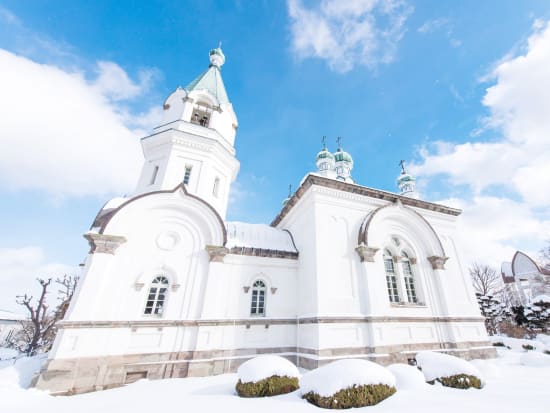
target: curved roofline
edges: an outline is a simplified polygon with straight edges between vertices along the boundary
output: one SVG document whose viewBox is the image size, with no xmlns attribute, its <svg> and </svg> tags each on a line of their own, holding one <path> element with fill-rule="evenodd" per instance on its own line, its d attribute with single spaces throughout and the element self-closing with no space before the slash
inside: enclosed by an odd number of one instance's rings
<svg viewBox="0 0 550 413">
<path fill-rule="evenodd" d="M 358 235 L 358 244 L 363 243 L 368 246 L 368 234 L 371 222 L 376 215 L 382 210 L 386 208 L 392 207 L 396 207 L 398 203 L 395 203 L 382 206 L 373 211 L 369 212 L 361 224 Z M 423 216 L 413 209 L 404 205 L 402 205 L 403 208 L 413 213 L 423 221 L 427 226 L 434 236 L 441 250 L 442 257 L 446 255 L 441 241 L 435 230 L 434 230 L 432 226 Z"/>
<path fill-rule="evenodd" d="M 519 251 L 516 251 L 511 262 L 512 275 L 513 274 L 515 278 L 516 276 L 514 265 L 515 260 L 518 255 L 522 255 L 526 257 L 527 259 L 533 263 L 539 273 L 542 273 L 541 268 L 530 256 L 523 252 L 518 250 Z"/>
<path fill-rule="evenodd" d="M 144 193 L 131 198 L 112 211 L 107 214 L 102 222 L 98 233 L 103 234 L 106 227 L 112 218 L 122 209 L 126 206 L 135 201 L 142 198 L 159 194 L 174 193 L 179 189 L 182 189 L 185 195 L 200 202 L 210 209 L 215 216 L 219 223 L 222 230 L 223 236 L 223 246 L 225 246 L 227 239 L 227 233 L 224 222 L 218 212 L 214 208 L 214 207 L 203 199 L 195 195 L 189 193 L 186 189 L 183 183 L 181 183 L 171 190 L 161 190 Z"/>
</svg>

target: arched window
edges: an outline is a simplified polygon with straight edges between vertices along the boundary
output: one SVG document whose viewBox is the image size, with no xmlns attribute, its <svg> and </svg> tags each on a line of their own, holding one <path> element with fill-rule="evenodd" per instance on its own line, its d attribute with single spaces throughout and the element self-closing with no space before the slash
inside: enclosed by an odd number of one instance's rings
<svg viewBox="0 0 550 413">
<path fill-rule="evenodd" d="M 201 102 L 197 102 L 193 108 L 193 112 L 191 116 L 191 123 L 197 124 L 201 126 L 208 127 L 210 122 L 210 120 L 212 113 L 212 108 L 207 103 Z"/>
<path fill-rule="evenodd" d="M 251 310 L 251 316 L 265 316 L 265 308 L 266 286 L 262 280 L 258 280 L 254 282 L 252 287 Z"/>
<path fill-rule="evenodd" d="M 416 292 L 414 276 L 412 270 L 411 263 L 408 254 L 402 251 L 402 259 L 401 261 L 402 265 L 403 277 L 405 285 L 407 296 L 408 302 L 417 304 L 418 300 Z"/>
<path fill-rule="evenodd" d="M 162 315 L 162 314 L 166 299 L 166 295 L 169 283 L 167 278 L 163 276 L 158 276 L 153 279 L 150 287 L 144 312 L 145 315 Z"/>
<path fill-rule="evenodd" d="M 389 250 L 384 250 L 384 255 L 383 257 L 386 275 L 387 287 L 388 294 L 390 302 L 400 302 L 397 280 L 397 276 L 395 270 L 392 254 Z"/>
</svg>

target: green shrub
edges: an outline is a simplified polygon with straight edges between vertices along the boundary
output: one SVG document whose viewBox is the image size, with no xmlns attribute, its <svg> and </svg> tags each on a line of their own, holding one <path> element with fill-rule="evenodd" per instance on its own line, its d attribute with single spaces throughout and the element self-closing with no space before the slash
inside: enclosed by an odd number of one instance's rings
<svg viewBox="0 0 550 413">
<path fill-rule="evenodd" d="M 239 380 L 236 386 L 236 391 L 240 397 L 267 397 L 282 394 L 289 393 L 299 388 L 299 381 L 297 377 L 279 376 L 274 375 L 270 377 L 256 382 L 242 382 Z"/>
<path fill-rule="evenodd" d="M 492 345 L 498 347 L 505 347 L 505 344 L 502 342 L 493 342 Z"/>
<path fill-rule="evenodd" d="M 452 376 L 446 377 L 442 377 L 437 379 L 438 382 L 447 387 L 462 389 L 467 389 L 473 387 L 479 389 L 483 387 L 480 379 L 475 376 L 471 375 L 463 374 L 458 374 Z"/>
<path fill-rule="evenodd" d="M 522 347 L 527 351 L 536 349 L 535 348 L 535 347 L 529 344 L 523 344 Z"/>
<path fill-rule="evenodd" d="M 339 391 L 333 395 L 328 397 L 321 396 L 314 392 L 309 392 L 301 397 L 311 403 L 321 408 L 340 409 L 345 409 L 355 407 L 361 407 L 374 405 L 394 394 L 396 391 L 395 387 L 381 384 L 375 385 L 355 385 Z"/>
</svg>

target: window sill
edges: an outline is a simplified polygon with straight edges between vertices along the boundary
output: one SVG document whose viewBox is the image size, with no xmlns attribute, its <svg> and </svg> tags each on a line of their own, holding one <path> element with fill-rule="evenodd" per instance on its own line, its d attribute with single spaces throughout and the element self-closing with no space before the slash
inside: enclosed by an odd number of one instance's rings
<svg viewBox="0 0 550 413">
<path fill-rule="evenodd" d="M 424 303 L 420 302 L 416 303 L 404 302 L 399 302 L 397 303 L 393 302 L 392 304 L 391 302 L 391 307 L 396 308 L 427 308 L 427 305 Z"/>
</svg>

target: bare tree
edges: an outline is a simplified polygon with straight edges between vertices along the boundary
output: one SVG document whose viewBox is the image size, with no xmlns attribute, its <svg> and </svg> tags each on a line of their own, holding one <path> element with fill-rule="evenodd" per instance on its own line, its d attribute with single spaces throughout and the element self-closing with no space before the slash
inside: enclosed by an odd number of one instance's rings
<svg viewBox="0 0 550 413">
<path fill-rule="evenodd" d="M 47 302 L 48 289 L 51 285 L 52 279 L 37 279 L 41 287 L 41 291 L 38 299 L 34 301 L 33 296 L 25 295 L 16 297 L 16 302 L 26 308 L 29 314 L 29 319 L 21 322 L 21 328 L 6 344 L 11 347 L 25 353 L 30 356 L 34 355 L 39 351 L 47 351 L 50 349 L 57 332 L 56 323 L 64 317 L 77 285 L 79 278 L 65 275 L 63 278 L 57 278 L 54 282 L 60 286 L 57 298 L 59 302 L 54 311 L 50 311 Z"/>
<path fill-rule="evenodd" d="M 64 317 L 74 294 L 77 285 L 79 280 L 79 276 L 72 276 L 64 275 L 63 278 L 58 278 L 54 281 L 61 287 L 58 291 L 58 300 L 60 301 L 56 309 L 55 315 L 57 320 L 62 320 Z"/>
<path fill-rule="evenodd" d="M 490 294 L 494 296 L 499 295 L 503 287 L 503 283 L 500 275 L 491 267 L 487 265 L 475 263 L 468 269 L 476 292 L 483 296 Z"/>
<path fill-rule="evenodd" d="M 17 296 L 16 302 L 26 308 L 29 313 L 29 320 L 23 323 L 23 330 L 25 342 L 21 343 L 26 346 L 23 350 L 27 355 L 31 356 L 35 354 L 39 348 L 43 346 L 45 341 L 49 341 L 51 335 L 50 332 L 53 328 L 56 321 L 55 317 L 48 312 L 48 306 L 46 302 L 47 291 L 52 279 L 50 278 L 46 280 L 38 278 L 37 280 L 41 287 L 41 292 L 37 301 L 33 303 L 33 297 L 26 294 L 22 296 Z"/>
</svg>

